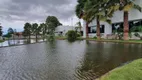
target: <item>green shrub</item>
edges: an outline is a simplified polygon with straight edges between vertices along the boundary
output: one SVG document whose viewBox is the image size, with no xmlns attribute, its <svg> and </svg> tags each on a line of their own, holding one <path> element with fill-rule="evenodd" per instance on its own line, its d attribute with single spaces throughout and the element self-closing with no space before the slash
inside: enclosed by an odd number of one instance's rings
<svg viewBox="0 0 142 80">
<path fill-rule="evenodd" d="M 71 41 L 75 41 L 77 39 L 78 35 L 75 31 L 71 30 L 67 32 L 66 35 L 68 40 Z"/>
<path fill-rule="evenodd" d="M 92 37 L 95 39 L 97 39 L 97 36 Z"/>
<path fill-rule="evenodd" d="M 4 42 L 4 40 L 0 40 L 0 44 L 2 42 Z"/>
<path fill-rule="evenodd" d="M 79 33 L 77 33 L 77 37 L 81 37 L 81 34 Z"/>
</svg>

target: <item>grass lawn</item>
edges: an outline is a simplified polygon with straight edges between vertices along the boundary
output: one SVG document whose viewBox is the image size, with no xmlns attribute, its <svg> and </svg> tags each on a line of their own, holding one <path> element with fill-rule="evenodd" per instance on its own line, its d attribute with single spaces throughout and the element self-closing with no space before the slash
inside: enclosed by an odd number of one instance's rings
<svg viewBox="0 0 142 80">
<path fill-rule="evenodd" d="M 64 36 L 56 36 L 55 38 L 59 40 L 63 40 L 68 39 Z"/>
<path fill-rule="evenodd" d="M 105 42 L 112 42 L 125 43 L 142 43 L 142 40 L 126 40 L 128 41 L 120 40 L 111 40 L 103 39 L 99 40 L 92 38 L 87 39 L 85 38 L 80 37 L 76 39 L 79 40 L 88 40 L 92 41 Z M 68 39 L 66 37 L 62 36 L 61 37 L 57 36 L 56 35 L 56 39 L 63 40 Z"/>
<path fill-rule="evenodd" d="M 142 80 L 142 59 L 138 59 L 140 60 L 136 60 L 126 65 L 119 68 L 117 68 L 111 71 L 99 79 L 97 80 Z"/>
<path fill-rule="evenodd" d="M 58 40 L 66 40 L 68 38 L 63 36 L 60 37 L 58 36 L 54 37 Z M 84 40 L 84 38 L 80 37 L 78 37 L 77 40 Z"/>
<path fill-rule="evenodd" d="M 0 39 L 0 43 L 5 41 L 1 40 Z"/>
<path fill-rule="evenodd" d="M 111 40 L 103 39 L 99 40 L 91 38 L 89 39 L 85 39 L 88 40 L 96 41 L 105 42 L 113 42 L 126 43 L 142 43 L 142 40 L 125 40 L 127 41 L 121 40 Z"/>
</svg>

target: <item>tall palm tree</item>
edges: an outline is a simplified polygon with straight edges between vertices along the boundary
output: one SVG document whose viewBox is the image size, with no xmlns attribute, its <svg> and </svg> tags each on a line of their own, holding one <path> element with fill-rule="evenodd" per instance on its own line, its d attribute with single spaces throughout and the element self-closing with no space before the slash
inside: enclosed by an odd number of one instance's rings
<svg viewBox="0 0 142 80">
<path fill-rule="evenodd" d="M 96 0 L 87 0 L 86 4 L 85 5 L 84 10 L 86 17 L 89 17 L 90 21 L 94 21 L 92 20 L 96 19 L 97 29 L 96 28 L 97 32 L 97 39 L 100 40 L 101 39 L 100 28 L 100 21 L 104 21 L 109 23 L 110 25 L 111 21 L 109 18 L 110 17 L 112 17 L 113 11 L 110 10 L 108 5 L 104 5 L 107 4 L 107 1 L 101 0 L 100 1 Z M 112 12 L 108 14 L 108 11 L 110 11 Z"/>
<path fill-rule="evenodd" d="M 129 17 L 129 12 L 131 9 L 135 9 L 140 11 L 141 13 L 142 9 L 139 5 L 138 5 L 133 2 L 137 0 L 109 0 L 108 3 L 108 4 L 112 5 L 111 8 L 112 9 L 116 9 L 113 11 L 119 10 L 124 12 L 123 15 L 124 13 L 123 17 L 124 15 L 123 20 L 124 18 L 124 23 L 123 27 L 124 25 L 123 32 L 124 32 L 123 36 L 124 40 L 129 40 L 129 25 L 128 21 Z"/>
<path fill-rule="evenodd" d="M 91 21 L 90 22 L 89 17 L 83 17 L 84 14 L 85 16 L 84 12 L 84 8 L 87 0 L 80 0 L 76 1 L 79 3 L 76 5 L 76 10 L 75 11 L 78 18 L 81 19 L 81 18 L 86 21 L 86 38 L 88 38 L 89 37 L 88 32 L 88 26 Z"/>
<path fill-rule="evenodd" d="M 120 2 L 122 9 L 124 12 L 124 40 L 128 40 L 129 38 L 128 39 L 129 33 L 129 29 L 128 16 L 129 18 L 128 14 L 129 10 L 133 8 L 134 8 L 140 11 L 141 13 L 141 7 L 139 5 L 133 4 L 135 3 L 131 0 L 120 0 Z"/>
</svg>

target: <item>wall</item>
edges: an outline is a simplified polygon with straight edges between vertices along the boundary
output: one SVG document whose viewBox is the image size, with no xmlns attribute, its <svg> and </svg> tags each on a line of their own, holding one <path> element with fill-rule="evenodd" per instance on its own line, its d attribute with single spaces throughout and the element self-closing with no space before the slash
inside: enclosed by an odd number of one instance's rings
<svg viewBox="0 0 142 80">
<path fill-rule="evenodd" d="M 75 27 L 71 26 L 58 26 L 55 31 L 57 33 L 55 35 L 57 36 L 61 33 L 59 32 L 63 32 L 63 36 L 65 36 L 66 33 L 70 30 L 75 30 Z"/>
<path fill-rule="evenodd" d="M 100 23 L 101 25 L 105 25 L 105 30 L 103 34 L 102 33 L 102 38 L 105 38 L 107 34 L 111 34 L 112 33 L 112 29 L 111 25 L 105 22 L 101 21 Z M 84 39 L 86 36 L 85 32 L 86 34 L 86 27 L 85 29 L 86 25 L 86 22 L 84 20 L 83 24 L 84 22 L 83 27 L 84 25 L 83 31 L 84 29 L 84 37 L 83 35 Z M 96 20 L 93 20 L 89 25 L 89 26 L 93 26 L 96 25 Z M 91 37 L 91 38 L 97 35 L 94 33 L 89 33 L 89 37 Z"/>
</svg>

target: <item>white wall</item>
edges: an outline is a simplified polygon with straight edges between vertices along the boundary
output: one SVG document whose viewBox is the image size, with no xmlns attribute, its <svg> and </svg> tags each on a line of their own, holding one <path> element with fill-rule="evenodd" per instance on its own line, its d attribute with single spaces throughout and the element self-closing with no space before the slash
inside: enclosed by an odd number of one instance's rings
<svg viewBox="0 0 142 80">
<path fill-rule="evenodd" d="M 101 21 L 100 23 L 101 25 L 105 25 L 105 29 L 103 34 L 102 37 L 103 38 L 105 38 L 107 34 L 111 34 L 112 32 L 112 26 L 109 24 L 105 22 Z M 84 30 L 84 36 L 83 36 L 85 39 L 86 35 L 86 27 L 85 29 L 86 25 L 86 22 L 84 20 L 83 28 L 84 26 L 83 32 Z M 91 26 L 95 26 L 96 24 L 96 20 L 94 20 L 88 25 Z M 89 37 L 91 37 L 92 38 L 93 37 L 97 35 L 94 33 L 89 33 Z"/>
<path fill-rule="evenodd" d="M 57 36 L 60 32 L 63 32 L 63 36 L 64 35 L 70 30 L 75 30 L 75 27 L 71 26 L 58 26 L 55 31 Z"/>
</svg>

